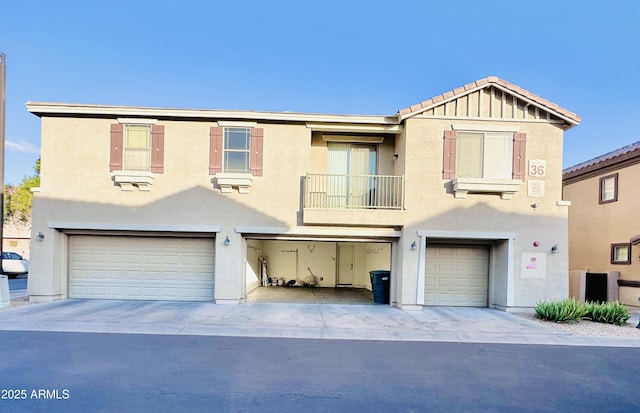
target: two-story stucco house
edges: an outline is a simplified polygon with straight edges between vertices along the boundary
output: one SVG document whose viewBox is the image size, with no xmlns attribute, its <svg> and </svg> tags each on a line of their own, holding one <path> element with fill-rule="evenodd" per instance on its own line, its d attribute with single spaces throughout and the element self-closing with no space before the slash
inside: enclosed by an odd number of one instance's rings
<svg viewBox="0 0 640 413">
<path fill-rule="evenodd" d="M 29 295 L 35 301 L 72 298 L 212 301 L 216 303 L 244 303 L 249 291 L 262 283 L 265 274 L 279 282 L 315 277 L 318 287 L 344 286 L 370 288 L 369 270 L 391 270 L 390 303 L 405 309 L 419 309 L 427 305 L 492 307 L 509 311 L 533 308 L 538 300 L 564 298 L 568 293 L 567 203 L 562 200 L 562 152 L 564 131 L 580 123 L 580 116 L 497 77 L 487 77 L 386 116 L 369 116 L 223 110 L 204 110 L 28 102 L 27 109 L 42 119 L 41 188 L 35 193 Z"/>
<path fill-rule="evenodd" d="M 563 175 L 563 197 L 571 202 L 569 217 L 569 262 L 572 275 L 572 295 L 582 299 L 599 296 L 598 291 L 593 295 L 589 294 L 586 276 L 593 274 L 597 284 L 597 274 L 607 275 L 607 283 L 603 282 L 601 298 L 611 300 L 618 299 L 624 304 L 638 306 L 640 294 L 640 226 L 634 218 L 640 207 L 640 141 L 565 169 Z"/>
</svg>

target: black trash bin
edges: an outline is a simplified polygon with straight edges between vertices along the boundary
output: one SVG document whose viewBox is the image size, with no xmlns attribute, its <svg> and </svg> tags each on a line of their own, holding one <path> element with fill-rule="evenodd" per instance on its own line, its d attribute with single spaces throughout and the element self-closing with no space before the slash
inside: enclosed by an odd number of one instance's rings
<svg viewBox="0 0 640 413">
<path fill-rule="evenodd" d="M 370 276 L 374 298 L 374 302 L 377 304 L 389 304 L 390 288 L 390 271 L 386 270 L 375 270 L 370 272 Z"/>
</svg>

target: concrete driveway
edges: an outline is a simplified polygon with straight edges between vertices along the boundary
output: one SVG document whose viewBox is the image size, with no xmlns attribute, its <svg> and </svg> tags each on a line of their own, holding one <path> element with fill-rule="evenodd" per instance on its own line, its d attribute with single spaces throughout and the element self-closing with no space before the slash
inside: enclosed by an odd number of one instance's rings
<svg viewBox="0 0 640 413">
<path fill-rule="evenodd" d="M 218 305 L 211 303 L 155 301 L 93 300 L 69 299 L 49 303 L 33 304 L 2 311 L 0 315 L 0 330 L 80 332 L 146 334 L 230 336 L 328 339 L 497 343 L 640 347 L 640 341 L 631 338 L 578 337 L 505 312 L 484 308 L 433 307 L 411 312 L 383 305 L 308 304 L 262 303 L 230 305 Z"/>
</svg>

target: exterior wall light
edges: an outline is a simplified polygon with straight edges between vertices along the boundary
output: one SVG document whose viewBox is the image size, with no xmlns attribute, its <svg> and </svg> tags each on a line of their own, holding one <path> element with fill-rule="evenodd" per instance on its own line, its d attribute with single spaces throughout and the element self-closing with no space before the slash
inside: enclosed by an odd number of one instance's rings
<svg viewBox="0 0 640 413">
<path fill-rule="evenodd" d="M 413 241 L 410 246 L 411 250 L 415 250 L 417 249 L 417 245 L 415 241 Z"/>
<path fill-rule="evenodd" d="M 39 241 L 43 241 L 45 236 L 44 235 L 42 232 L 38 232 L 37 237 L 36 235 L 36 240 Z"/>
<path fill-rule="evenodd" d="M 558 248 L 557 244 L 554 244 L 551 249 L 551 253 L 554 254 L 556 254 L 558 252 Z"/>
<path fill-rule="evenodd" d="M 227 237 L 229 236 L 227 236 L 224 241 L 225 242 L 223 242 L 225 246 L 228 246 L 230 242 L 229 238 Z"/>
</svg>

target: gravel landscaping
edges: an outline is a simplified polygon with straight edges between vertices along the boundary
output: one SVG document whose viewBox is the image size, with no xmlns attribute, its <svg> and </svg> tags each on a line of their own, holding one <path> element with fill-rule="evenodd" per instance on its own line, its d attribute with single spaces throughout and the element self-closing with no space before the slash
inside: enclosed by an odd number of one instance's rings
<svg viewBox="0 0 640 413">
<path fill-rule="evenodd" d="M 577 336 L 608 337 L 640 337 L 640 329 L 636 328 L 638 320 L 637 310 L 631 310 L 629 314 L 633 315 L 626 325 L 621 326 L 596 322 L 588 320 L 583 320 L 579 322 L 567 323 L 561 323 L 549 321 L 539 320 L 532 314 L 524 314 L 518 313 L 516 315 L 550 327 L 570 333 Z"/>
</svg>

